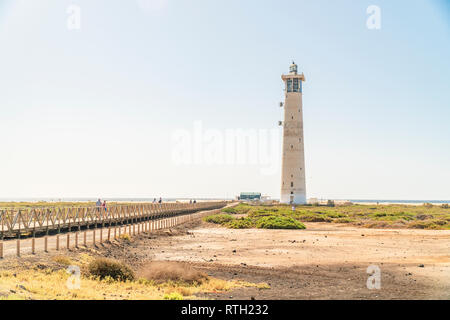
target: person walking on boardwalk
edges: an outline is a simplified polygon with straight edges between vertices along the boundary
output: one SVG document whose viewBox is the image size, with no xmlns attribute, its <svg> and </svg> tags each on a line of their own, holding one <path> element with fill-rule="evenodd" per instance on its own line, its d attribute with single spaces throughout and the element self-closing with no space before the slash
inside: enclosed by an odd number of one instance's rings
<svg viewBox="0 0 450 320">
<path fill-rule="evenodd" d="M 106 200 L 105 200 L 102 205 L 102 209 L 103 208 L 106 213 L 107 211 L 107 207 Z"/>
<path fill-rule="evenodd" d="M 98 211 L 100 211 L 100 208 L 102 205 L 101 199 L 99 198 L 96 203 L 97 212 Z"/>
<path fill-rule="evenodd" d="M 162 199 L 161 196 L 158 202 L 160 205 L 162 203 Z"/>
</svg>

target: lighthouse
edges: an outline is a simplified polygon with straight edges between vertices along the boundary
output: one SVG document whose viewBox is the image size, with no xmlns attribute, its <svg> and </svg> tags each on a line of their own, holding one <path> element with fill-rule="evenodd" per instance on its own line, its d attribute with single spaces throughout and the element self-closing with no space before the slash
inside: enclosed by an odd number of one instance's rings
<svg viewBox="0 0 450 320">
<path fill-rule="evenodd" d="M 281 203 L 288 204 L 306 204 L 305 162 L 304 155 L 303 125 L 302 84 L 305 80 L 304 74 L 298 74 L 298 66 L 293 62 L 290 66 L 289 74 L 282 75 L 282 79 L 285 85 L 284 121 L 281 124 L 283 128 L 282 174 L 281 189 Z"/>
</svg>

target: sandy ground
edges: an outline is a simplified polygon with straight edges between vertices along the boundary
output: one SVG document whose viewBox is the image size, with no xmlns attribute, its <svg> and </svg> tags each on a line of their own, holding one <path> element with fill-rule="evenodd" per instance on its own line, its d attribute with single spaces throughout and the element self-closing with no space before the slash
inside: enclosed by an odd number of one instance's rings
<svg viewBox="0 0 450 320">
<path fill-rule="evenodd" d="M 149 236 L 142 236 L 127 249 L 105 248 L 104 254 L 139 265 L 140 261 L 186 261 L 216 277 L 228 279 L 240 279 L 252 282 L 268 282 L 272 288 L 267 290 L 249 289 L 240 289 L 230 293 L 203 295 L 208 298 L 231 299 L 345 299 L 450 299 L 450 231 L 365 229 L 333 224 L 317 223 L 307 223 L 307 230 L 232 230 L 201 222 L 195 222 Z M 366 271 L 369 265 L 377 265 L 381 271 L 381 290 L 368 290 L 366 283 L 369 276 Z"/>
<path fill-rule="evenodd" d="M 271 289 L 244 288 L 224 293 L 214 293 L 204 294 L 198 298 L 217 299 L 420 299 L 450 299 L 450 231 L 414 230 L 367 229 L 343 225 L 320 223 L 306 223 L 307 230 L 234 230 L 210 224 L 197 220 L 166 230 L 155 231 L 150 234 L 139 234 L 131 243 L 117 242 L 97 246 L 96 251 L 101 255 L 125 261 L 135 269 L 139 269 L 149 261 L 187 261 L 195 268 L 206 272 L 212 276 L 225 279 L 240 279 L 252 282 L 267 282 Z M 377 265 L 381 271 L 381 290 L 367 290 L 366 282 L 369 276 L 366 271 L 369 265 Z M 39 253 L 34 259 L 48 259 L 49 254 Z M 65 249 L 58 254 L 75 254 L 79 251 L 71 249 L 68 253 Z"/>
</svg>

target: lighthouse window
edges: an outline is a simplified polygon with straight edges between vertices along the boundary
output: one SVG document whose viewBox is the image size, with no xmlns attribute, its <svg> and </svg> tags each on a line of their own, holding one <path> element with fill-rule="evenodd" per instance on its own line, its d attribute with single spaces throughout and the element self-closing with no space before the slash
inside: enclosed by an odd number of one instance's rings
<svg viewBox="0 0 450 320">
<path fill-rule="evenodd" d="M 294 90 L 292 91 L 296 92 L 300 92 L 299 87 L 299 79 L 293 79 L 293 86 Z"/>
<path fill-rule="evenodd" d="M 292 79 L 288 79 L 287 82 L 287 92 L 292 92 Z"/>
<path fill-rule="evenodd" d="M 291 183 L 291 187 L 294 187 L 294 185 L 292 181 Z"/>
</svg>

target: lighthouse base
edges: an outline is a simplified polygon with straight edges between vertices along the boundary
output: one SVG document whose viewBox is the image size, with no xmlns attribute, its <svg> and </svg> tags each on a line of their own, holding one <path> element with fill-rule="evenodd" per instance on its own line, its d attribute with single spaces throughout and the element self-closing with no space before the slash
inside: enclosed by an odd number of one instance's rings
<svg viewBox="0 0 450 320">
<path fill-rule="evenodd" d="M 304 194 L 282 194 L 281 197 L 280 203 L 285 204 L 295 204 L 299 205 L 306 204 L 307 202 L 306 195 Z"/>
</svg>

